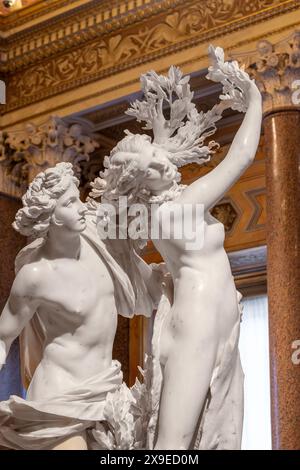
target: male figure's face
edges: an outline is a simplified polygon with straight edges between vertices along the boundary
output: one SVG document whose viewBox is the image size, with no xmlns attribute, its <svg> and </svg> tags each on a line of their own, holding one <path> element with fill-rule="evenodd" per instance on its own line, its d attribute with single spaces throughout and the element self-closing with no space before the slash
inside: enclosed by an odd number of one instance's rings
<svg viewBox="0 0 300 470">
<path fill-rule="evenodd" d="M 72 232 L 82 232 L 86 227 L 86 223 L 85 216 L 87 209 L 81 201 L 79 197 L 79 191 L 75 183 L 71 181 L 70 184 L 64 194 L 58 198 L 55 209 L 53 214 L 56 225 L 62 226 Z"/>
</svg>

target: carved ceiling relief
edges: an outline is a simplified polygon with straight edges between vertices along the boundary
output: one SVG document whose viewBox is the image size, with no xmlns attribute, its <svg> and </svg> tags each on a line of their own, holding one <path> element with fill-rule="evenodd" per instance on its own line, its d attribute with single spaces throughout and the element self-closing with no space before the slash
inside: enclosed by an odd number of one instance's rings
<svg viewBox="0 0 300 470">
<path fill-rule="evenodd" d="M 132 37 L 132 30 L 127 27 L 135 24 L 135 33 L 138 25 L 139 37 L 136 37 L 137 45 L 140 50 L 147 50 L 145 40 L 150 41 L 150 48 L 153 42 L 177 42 L 178 38 L 198 32 L 206 31 L 228 23 L 233 20 L 238 20 L 265 10 L 266 8 L 275 7 L 285 3 L 293 3 L 284 0 L 207 0 L 200 2 L 202 8 L 199 8 L 199 1 L 193 0 L 188 0 L 183 4 L 182 0 L 141 0 L 138 6 L 133 7 L 133 2 L 122 0 L 108 4 L 104 2 L 93 3 L 92 7 L 88 1 L 83 9 L 83 4 L 79 15 L 76 8 L 63 18 L 63 22 L 58 20 L 51 25 L 51 33 L 50 37 L 48 24 L 42 25 L 37 29 L 33 28 L 22 38 L 23 51 L 33 56 L 34 52 L 29 46 L 29 41 L 34 41 L 34 49 L 39 49 L 39 57 L 44 57 L 40 50 L 51 55 L 57 48 L 51 49 L 50 44 L 54 44 L 59 39 L 67 39 L 66 43 L 60 42 L 61 50 L 76 45 L 78 46 L 103 35 L 113 33 L 110 37 L 117 38 L 125 38 L 121 33 L 124 29 L 128 30 L 126 36 Z M 19 43 L 17 34 L 15 39 L 8 37 L 8 41 L 13 51 L 12 58 L 20 58 L 20 54 L 16 54 Z M 7 69 L 12 71 L 13 61 Z M 115 32 L 119 30 L 119 37 Z M 173 37 L 175 30 L 177 34 Z M 153 21 L 154 16 L 158 17 Z"/>
<path fill-rule="evenodd" d="M 23 129 L 7 133 L 2 132 L 0 138 L 0 162 L 2 171 L 20 191 L 24 189 L 37 173 L 50 166 L 53 166 L 60 161 L 64 161 L 73 163 L 76 175 L 80 178 L 82 172 L 81 163 L 89 160 L 90 156 L 99 146 L 91 125 L 85 121 L 79 120 L 71 122 L 59 118 L 55 116 L 51 116 L 46 122 L 38 126 L 29 122 Z"/>
<path fill-rule="evenodd" d="M 240 54 L 232 54 L 232 58 L 237 59 L 244 63 L 247 71 L 256 81 L 259 87 L 263 97 L 265 113 L 281 108 L 285 108 L 294 106 L 292 99 L 294 89 L 293 84 L 300 76 L 300 30 L 295 32 L 284 40 L 274 44 L 266 40 L 259 41 L 257 45 L 256 51 L 251 51 Z"/>
<path fill-rule="evenodd" d="M 129 27 L 119 19 L 119 28 L 114 28 L 114 33 L 110 33 L 104 36 L 102 31 L 98 38 L 82 44 L 63 54 L 58 54 L 60 49 L 57 45 L 53 48 L 51 57 L 40 62 L 41 52 L 37 51 L 35 60 L 39 60 L 39 64 L 28 67 L 24 64 L 21 71 L 11 70 L 8 79 L 8 102 L 6 110 L 35 101 L 52 94 L 126 69 L 181 48 L 194 45 L 201 40 L 206 42 L 209 38 L 208 32 L 220 27 L 220 34 L 224 34 L 224 26 L 228 23 L 229 27 L 237 19 L 250 18 L 266 8 L 274 7 L 286 2 L 279 0 L 208 0 L 201 3 L 201 9 L 198 1 L 188 1 L 176 7 L 177 11 L 171 14 L 157 14 L 145 21 L 139 22 L 136 16 L 134 26 Z M 83 34 L 88 34 L 89 28 Z M 52 50 L 50 44 L 47 50 Z M 8 62 L 13 65 L 13 60 Z M 30 49 L 25 55 L 29 55 Z"/>
<path fill-rule="evenodd" d="M 224 225 L 225 231 L 228 236 L 234 228 L 234 226 L 241 212 L 236 208 L 236 206 L 233 201 L 227 199 L 218 204 L 212 209 L 211 214 L 220 222 Z"/>
</svg>

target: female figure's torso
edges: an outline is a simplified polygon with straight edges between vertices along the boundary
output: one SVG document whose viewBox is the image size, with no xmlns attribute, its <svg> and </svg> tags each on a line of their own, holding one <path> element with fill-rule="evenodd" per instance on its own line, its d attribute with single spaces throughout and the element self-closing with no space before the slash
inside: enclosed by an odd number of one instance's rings
<svg viewBox="0 0 300 470">
<path fill-rule="evenodd" d="M 164 259 L 173 279 L 174 287 L 174 297 L 171 309 L 163 325 L 160 346 L 161 362 L 165 362 L 169 351 L 175 341 L 183 337 L 196 344 L 198 340 L 200 330 L 210 332 L 219 341 L 218 356 L 222 355 L 222 349 L 239 317 L 236 290 L 228 258 L 223 246 L 224 242 L 224 226 L 207 212 L 204 217 L 202 228 L 197 226 L 197 230 L 203 230 L 202 244 L 199 248 L 187 249 L 187 244 L 190 240 L 181 239 L 153 240 L 154 244 Z M 167 209 L 166 205 L 159 208 L 162 213 Z"/>
</svg>

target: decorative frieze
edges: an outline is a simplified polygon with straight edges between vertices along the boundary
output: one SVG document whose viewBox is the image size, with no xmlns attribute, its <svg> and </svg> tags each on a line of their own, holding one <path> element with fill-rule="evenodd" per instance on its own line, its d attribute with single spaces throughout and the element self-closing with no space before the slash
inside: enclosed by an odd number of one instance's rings
<svg viewBox="0 0 300 470">
<path fill-rule="evenodd" d="M 64 161 L 72 163 L 78 176 L 80 176 L 81 171 L 80 162 L 89 160 L 89 157 L 99 145 L 97 141 L 91 125 L 86 121 L 77 119 L 69 122 L 56 116 L 51 116 L 47 121 L 38 126 L 32 123 L 27 123 L 22 129 L 5 133 L 1 132 L 0 149 L 0 191 L 16 196 L 23 192 L 33 178 L 37 173 L 50 166 L 54 166 L 56 163 Z"/>
<path fill-rule="evenodd" d="M 0 68 L 7 83 L 7 104 L 4 108 L 4 113 L 54 95 L 137 66 L 144 63 L 196 45 L 275 16 L 299 8 L 299 1 L 269 0 L 207 0 L 201 3 L 201 9 L 197 0 L 158 0 L 120 1 L 108 6 L 107 2 L 88 2 L 83 9 L 71 11 L 21 32 L 7 37 L 2 45 L 2 63 Z"/>
<path fill-rule="evenodd" d="M 300 99 L 298 105 L 293 97 L 295 90 L 295 85 L 300 76 L 300 30 L 295 32 L 284 40 L 274 44 L 267 40 L 259 41 L 255 51 L 251 51 L 240 54 L 232 54 L 232 57 L 244 63 L 246 69 L 249 73 L 256 81 L 259 87 L 263 97 L 264 107 L 264 112 L 267 113 L 282 109 L 286 109 L 300 105 Z"/>
</svg>

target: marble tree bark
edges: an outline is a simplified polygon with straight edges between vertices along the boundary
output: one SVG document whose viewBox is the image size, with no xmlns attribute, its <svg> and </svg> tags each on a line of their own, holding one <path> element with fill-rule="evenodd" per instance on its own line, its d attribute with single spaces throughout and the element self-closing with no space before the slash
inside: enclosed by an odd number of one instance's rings
<svg viewBox="0 0 300 470">
<path fill-rule="evenodd" d="M 238 58 L 246 64 L 247 71 L 255 78 L 263 96 L 264 106 L 264 119 L 263 126 L 265 135 L 267 206 L 267 269 L 269 316 L 271 398 L 272 432 L 273 449 L 300 449 L 300 359 L 299 347 L 300 343 L 300 192 L 300 176 L 299 172 L 300 146 L 300 32 L 296 32 L 285 40 L 275 45 L 266 40 L 258 42 L 257 51 L 243 54 Z"/>
</svg>

